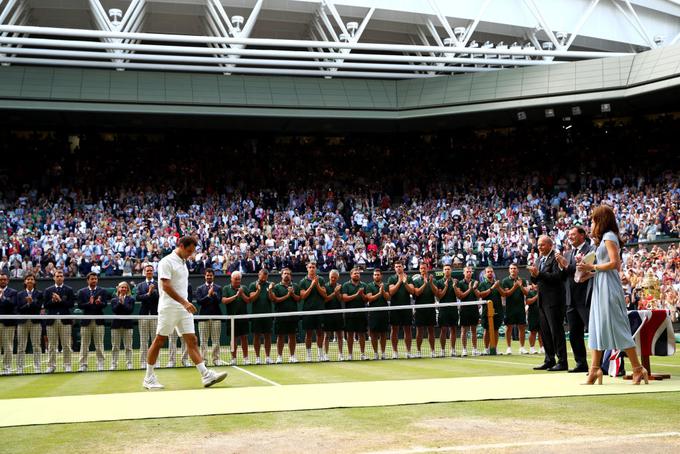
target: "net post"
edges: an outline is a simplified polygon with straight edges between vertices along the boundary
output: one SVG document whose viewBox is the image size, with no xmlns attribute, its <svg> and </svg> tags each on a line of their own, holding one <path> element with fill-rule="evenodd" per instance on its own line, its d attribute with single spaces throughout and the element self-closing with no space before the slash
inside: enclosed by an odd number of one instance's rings
<svg viewBox="0 0 680 454">
<path fill-rule="evenodd" d="M 229 353 L 228 351 L 228 358 L 231 358 L 232 353 L 235 352 L 236 348 L 235 327 L 235 320 L 232 316 L 232 318 L 230 318 L 230 346 L 231 348 Z"/>
<path fill-rule="evenodd" d="M 487 308 L 489 344 L 489 353 L 493 356 L 497 355 L 497 341 L 495 332 L 494 319 L 495 312 L 494 311 L 493 303 L 490 299 L 487 303 Z"/>
</svg>

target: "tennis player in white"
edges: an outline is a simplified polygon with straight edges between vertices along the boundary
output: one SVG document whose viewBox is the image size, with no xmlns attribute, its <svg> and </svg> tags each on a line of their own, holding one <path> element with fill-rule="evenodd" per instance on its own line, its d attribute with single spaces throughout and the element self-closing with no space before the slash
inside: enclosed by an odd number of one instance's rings
<svg viewBox="0 0 680 454">
<path fill-rule="evenodd" d="M 204 387 L 209 387 L 224 380 L 228 376 L 226 372 L 216 372 L 206 368 L 204 361 L 200 353 L 194 327 L 193 315 L 196 311 L 195 306 L 187 300 L 188 294 L 188 270 L 185 262 L 195 251 L 197 243 L 196 238 L 185 236 L 178 240 L 177 247 L 159 262 L 158 269 L 158 276 L 160 281 L 158 311 L 158 320 L 156 336 L 148 351 L 146 375 L 142 385 L 147 389 L 160 389 L 165 388 L 158 380 L 154 372 L 154 366 L 157 361 L 160 350 L 166 343 L 169 335 L 175 330 L 185 341 L 189 355 L 200 373 Z"/>
</svg>

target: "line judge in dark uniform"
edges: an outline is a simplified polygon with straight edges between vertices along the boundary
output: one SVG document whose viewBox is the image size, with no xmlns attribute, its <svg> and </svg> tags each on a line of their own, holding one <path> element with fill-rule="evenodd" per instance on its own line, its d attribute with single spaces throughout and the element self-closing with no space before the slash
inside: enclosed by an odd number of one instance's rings
<svg viewBox="0 0 680 454">
<path fill-rule="evenodd" d="M 3 320 L 0 324 L 0 345 L 4 353 L 3 358 L 3 366 L 0 375 L 7 375 L 11 372 L 11 368 L 13 357 L 14 341 L 17 323 L 16 320 Z M 17 291 L 9 287 L 8 288 L 9 278 L 6 272 L 0 272 L 0 314 L 7 315 L 16 315 L 16 301 Z"/>
<path fill-rule="evenodd" d="M 87 371 L 90 342 L 94 342 L 97 360 L 97 371 L 104 371 L 104 345 L 105 321 L 100 319 L 94 320 L 83 319 L 80 323 L 81 327 L 81 339 L 80 362 L 79 372 Z M 108 302 L 109 298 L 107 291 L 98 286 L 98 275 L 91 271 L 86 277 L 88 285 L 78 291 L 77 295 L 78 307 L 83 311 L 83 315 L 90 315 L 101 316 Z"/>
<path fill-rule="evenodd" d="M 153 266 L 149 264 L 144 267 L 145 280 L 137 285 L 137 290 L 136 295 L 140 305 L 139 315 L 158 315 L 158 305 L 159 299 L 158 284 L 154 279 L 154 270 Z M 146 360 L 149 346 L 155 337 L 157 326 L 157 320 L 146 319 L 139 320 L 140 352 L 140 360 L 142 369 L 147 367 Z"/>
<path fill-rule="evenodd" d="M 73 320 L 46 320 L 47 333 L 48 337 L 48 366 L 47 373 L 53 373 L 56 369 L 56 354 L 60 341 L 62 346 L 64 371 L 71 372 L 72 348 L 72 330 Z M 70 315 L 75 302 L 75 296 L 72 288 L 64 284 L 64 274 L 60 269 L 54 272 L 54 285 L 45 289 L 43 296 L 44 305 L 48 315 Z"/>
<path fill-rule="evenodd" d="M 29 338 L 33 355 L 33 370 L 36 374 L 41 372 L 41 330 L 42 332 L 40 320 L 34 319 L 29 320 L 19 320 L 17 326 L 17 373 L 22 374 L 24 370 L 25 355 Z M 17 294 L 17 313 L 23 315 L 39 315 L 43 304 L 43 294 L 39 290 L 35 289 L 35 276 L 29 273 L 24 278 L 24 283 L 25 289 Z"/>
<path fill-rule="evenodd" d="M 571 347 L 574 354 L 576 366 L 568 371 L 572 373 L 588 372 L 588 367 L 584 337 L 584 330 L 589 322 L 590 300 L 592 289 L 592 278 L 578 284 L 574 279 L 576 268 L 577 258 L 579 259 L 595 249 L 593 245 L 589 242 L 584 229 L 580 226 L 569 229 L 568 238 L 572 246 L 571 251 L 566 256 L 556 253 L 555 257 L 560 267 L 566 291 L 566 314 L 569 326 Z"/>
<path fill-rule="evenodd" d="M 214 283 L 214 270 L 211 268 L 206 268 L 204 272 L 205 283 L 199 286 L 196 291 L 196 302 L 200 307 L 198 315 L 204 316 L 211 315 L 222 316 L 221 299 L 222 287 Z M 203 358 L 207 361 L 208 357 L 208 346 L 210 341 L 212 341 L 211 356 L 214 366 L 223 366 L 227 364 L 220 359 L 221 350 L 220 342 L 222 327 L 222 322 L 219 318 L 215 320 L 202 320 L 198 322 L 198 327 L 201 353 Z"/>
<path fill-rule="evenodd" d="M 554 244 L 550 237 L 543 235 L 538 238 L 538 248 L 540 255 L 538 266 L 534 265 L 526 267 L 531 275 L 532 282 L 537 283 L 539 290 L 538 302 L 540 314 L 540 328 L 545 350 L 545 358 L 544 363 L 534 368 L 535 370 L 566 371 L 568 366 L 564 328 L 565 308 L 565 290 L 559 265 L 555 257 Z"/>
</svg>

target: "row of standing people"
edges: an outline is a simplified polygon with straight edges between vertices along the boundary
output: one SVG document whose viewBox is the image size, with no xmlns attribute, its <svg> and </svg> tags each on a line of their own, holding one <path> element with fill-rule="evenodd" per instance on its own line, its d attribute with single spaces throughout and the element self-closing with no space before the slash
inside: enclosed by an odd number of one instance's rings
<svg viewBox="0 0 680 454">
<path fill-rule="evenodd" d="M 431 353 L 435 357 L 435 325 L 440 327 L 440 356 L 446 356 L 446 346 L 450 341 L 450 355 L 455 356 L 458 330 L 463 345 L 462 356 L 467 356 L 467 334 L 472 338 L 472 355 L 478 355 L 476 333 L 480 318 L 484 329 L 485 354 L 489 352 L 490 342 L 486 306 L 474 304 L 457 307 L 425 308 L 412 311 L 412 297 L 416 305 L 440 302 L 492 300 L 496 314 L 493 318 L 496 331 L 504 320 L 509 331 L 517 326 L 521 347 L 518 353 L 525 353 L 526 301 L 529 322 L 531 353 L 535 353 L 534 345 L 538 329 L 538 311 L 535 294 L 527 282 L 519 278 L 517 266 L 510 266 L 508 277 L 501 281 L 494 280 L 493 269 L 487 269 L 482 283 L 472 280 L 472 268 L 465 268 L 463 279 L 453 279 L 451 266 L 444 266 L 442 279 L 436 280 L 422 264 L 420 274 L 413 277 L 406 275 L 402 263 L 395 264 L 395 273 L 385 284 L 380 270 L 375 270 L 371 283 L 361 283 L 358 269 L 353 270 L 349 281 L 340 286 L 338 271 L 331 271 L 327 282 L 316 274 L 316 264 L 309 263 L 307 276 L 297 284 L 292 283 L 290 270 L 284 270 L 280 283 L 269 282 L 267 270 L 260 270 L 257 281 L 248 287 L 242 286 L 240 273 L 233 272 L 230 283 L 222 287 L 216 284 L 212 270 L 205 270 L 205 283 L 197 288 L 195 295 L 202 316 L 223 315 L 221 306 L 225 304 L 229 315 L 296 311 L 301 300 L 303 311 L 330 309 L 394 306 L 405 306 L 403 310 L 384 312 L 339 314 L 307 315 L 302 317 L 307 361 L 311 360 L 312 340 L 316 335 L 319 361 L 328 360 L 329 340 L 334 336 L 338 343 L 339 359 L 343 358 L 345 340 L 348 348 L 346 358 L 352 359 L 354 343 L 358 339 L 361 358 L 366 359 L 366 334 L 370 335 L 375 358 L 385 358 L 388 337 L 392 343 L 393 359 L 399 356 L 399 335 L 403 333 L 406 358 L 421 356 L 422 339 L 427 335 Z M 64 284 L 63 273 L 56 273 L 53 285 L 41 292 L 36 289 L 34 276 L 25 276 L 25 290 L 17 292 L 7 286 L 7 275 L 0 275 L 0 309 L 3 314 L 38 315 L 42 313 L 67 316 L 76 305 L 86 315 L 103 315 L 108 304 L 116 315 L 132 315 L 136 304 L 127 282 L 120 282 L 112 299 L 108 291 L 98 286 L 98 275 L 89 273 L 86 287 L 76 292 Z M 34 371 L 41 371 L 41 332 L 43 323 L 47 332 L 48 372 L 55 372 L 57 350 L 61 342 L 64 371 L 71 371 L 72 320 L 2 320 L 3 373 L 10 372 L 15 331 L 17 339 L 17 372 L 23 373 L 26 348 L 29 340 L 33 349 Z M 291 361 L 296 361 L 294 353 L 297 342 L 298 317 L 278 317 L 235 321 L 235 335 L 242 348 L 245 364 L 249 363 L 248 335 L 253 334 L 256 362 L 260 362 L 260 347 L 264 346 L 265 362 L 271 363 L 272 332 L 277 336 L 277 362 L 282 362 L 284 345 L 288 343 Z M 87 370 L 90 344 L 94 342 L 98 370 L 104 370 L 104 320 L 82 320 L 79 371 Z M 230 362 L 222 362 L 220 341 L 223 320 L 200 320 L 198 324 L 201 349 L 205 358 L 210 344 L 210 355 L 215 365 L 226 365 L 236 360 L 236 349 L 232 350 Z M 132 368 L 133 320 L 113 320 L 111 328 L 112 355 L 110 369 L 117 369 L 121 340 L 124 348 L 127 367 Z M 139 315 L 157 315 L 158 289 L 153 267 L 149 266 L 145 268 L 145 280 L 136 287 L 136 299 L 140 304 Z M 156 330 L 156 320 L 139 320 L 141 364 L 145 368 L 148 345 Z M 176 361 L 177 335 L 171 336 L 169 356 L 166 366 L 173 367 Z M 412 327 L 416 327 L 416 352 L 412 354 Z M 189 365 L 186 349 L 182 341 L 182 364 Z M 511 353 L 511 336 L 506 336 L 508 347 L 506 353 Z"/>
</svg>

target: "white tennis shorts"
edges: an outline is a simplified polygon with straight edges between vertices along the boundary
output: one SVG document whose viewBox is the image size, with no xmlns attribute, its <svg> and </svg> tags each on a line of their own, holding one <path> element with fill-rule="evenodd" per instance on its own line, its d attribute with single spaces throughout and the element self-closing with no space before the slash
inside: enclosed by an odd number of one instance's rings
<svg viewBox="0 0 680 454">
<path fill-rule="evenodd" d="M 195 332 L 193 315 L 184 308 L 178 305 L 177 307 L 170 306 L 168 307 L 159 308 L 158 313 L 158 321 L 156 335 L 168 336 L 176 329 L 179 335 L 189 334 L 194 334 Z"/>
</svg>

